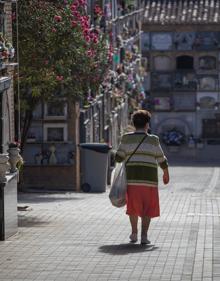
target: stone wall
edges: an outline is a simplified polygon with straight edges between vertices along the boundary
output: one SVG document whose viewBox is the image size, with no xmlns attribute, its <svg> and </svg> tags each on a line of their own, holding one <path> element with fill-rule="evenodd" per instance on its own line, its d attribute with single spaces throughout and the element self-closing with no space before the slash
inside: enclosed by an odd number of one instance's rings
<svg viewBox="0 0 220 281">
<path fill-rule="evenodd" d="M 49 190 L 47 189 L 56 190 L 76 190 L 76 173 L 75 166 L 71 165 L 65 165 L 59 166 L 61 165 L 34 166 L 30 166 L 26 165 L 21 180 L 23 181 L 22 188 L 24 189 L 28 188 L 29 189 L 44 189 Z"/>
</svg>

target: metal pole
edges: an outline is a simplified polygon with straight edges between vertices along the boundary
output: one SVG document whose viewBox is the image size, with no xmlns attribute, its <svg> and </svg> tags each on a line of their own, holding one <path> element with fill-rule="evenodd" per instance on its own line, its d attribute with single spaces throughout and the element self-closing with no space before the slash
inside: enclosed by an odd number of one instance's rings
<svg viewBox="0 0 220 281">
<path fill-rule="evenodd" d="M 21 119 L 20 112 L 21 114 L 20 105 L 20 79 L 19 62 L 19 30 L 18 25 L 19 21 L 18 16 L 18 6 L 17 2 L 15 2 L 16 8 L 16 37 L 17 43 L 16 41 L 17 55 L 17 60 L 18 64 L 17 69 L 17 109 L 17 135 L 18 141 L 21 141 Z"/>
</svg>

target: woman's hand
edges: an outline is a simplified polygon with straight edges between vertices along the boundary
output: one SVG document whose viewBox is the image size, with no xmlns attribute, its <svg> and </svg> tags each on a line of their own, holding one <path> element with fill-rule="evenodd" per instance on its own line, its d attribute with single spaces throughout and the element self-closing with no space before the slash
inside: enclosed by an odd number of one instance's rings
<svg viewBox="0 0 220 281">
<path fill-rule="evenodd" d="M 164 173 L 163 174 L 163 182 L 165 185 L 169 183 L 169 173 L 168 169 L 169 168 L 163 170 Z"/>
</svg>

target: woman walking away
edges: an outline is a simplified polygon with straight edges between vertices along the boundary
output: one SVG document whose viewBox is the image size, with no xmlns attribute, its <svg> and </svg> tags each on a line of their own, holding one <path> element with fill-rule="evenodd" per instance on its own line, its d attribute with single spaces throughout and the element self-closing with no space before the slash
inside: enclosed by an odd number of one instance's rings
<svg viewBox="0 0 220 281">
<path fill-rule="evenodd" d="M 130 242 L 136 243 L 138 239 L 138 217 L 141 217 L 142 226 L 141 231 L 141 244 L 150 244 L 148 237 L 148 231 L 151 219 L 151 218 L 160 216 L 158 185 L 158 173 L 157 168 L 159 164 L 163 171 L 163 180 L 164 184 L 168 184 L 169 178 L 168 163 L 160 144 L 158 136 L 147 133 L 149 128 L 149 124 L 151 116 L 149 112 L 145 110 L 138 110 L 133 114 L 132 119 L 135 130 L 134 132 L 123 135 L 118 149 L 116 153 L 116 161 L 120 162 L 128 160 L 126 164 L 127 182 L 127 209 L 126 213 L 129 215 L 132 231 L 130 237 Z"/>
</svg>

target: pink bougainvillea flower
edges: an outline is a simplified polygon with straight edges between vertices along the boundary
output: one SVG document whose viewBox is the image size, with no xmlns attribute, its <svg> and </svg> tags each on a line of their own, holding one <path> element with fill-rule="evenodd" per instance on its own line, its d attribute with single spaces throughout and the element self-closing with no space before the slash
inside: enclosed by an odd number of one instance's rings
<svg viewBox="0 0 220 281">
<path fill-rule="evenodd" d="M 52 28 L 52 32 L 55 33 L 56 33 L 57 29 L 56 31 L 56 28 Z"/>
<path fill-rule="evenodd" d="M 89 24 L 89 20 L 88 17 L 85 16 L 81 16 L 80 19 L 80 21 L 86 23 L 84 24 Z"/>
<path fill-rule="evenodd" d="M 71 9 L 72 12 L 77 10 L 77 6 L 74 4 L 72 4 L 70 9 Z"/>
<path fill-rule="evenodd" d="M 77 25 L 77 21 L 74 21 L 74 19 L 71 23 L 72 28 L 73 27 L 76 27 Z"/>
<path fill-rule="evenodd" d="M 73 5 L 75 5 L 77 8 L 79 6 L 79 2 L 77 1 L 75 1 Z"/>
<path fill-rule="evenodd" d="M 84 0 L 80 0 L 78 1 L 81 6 L 85 6 L 86 5 L 86 1 Z"/>
<path fill-rule="evenodd" d="M 56 22 L 61 22 L 62 21 L 62 17 L 57 15 L 56 16 L 55 14 L 54 19 Z"/>
<path fill-rule="evenodd" d="M 98 14 L 100 17 L 103 13 L 101 8 L 97 5 L 95 5 L 94 11 L 97 16 Z"/>
<path fill-rule="evenodd" d="M 73 15 L 78 19 L 80 19 L 80 17 L 81 17 L 79 12 L 77 11 L 73 11 Z"/>
<path fill-rule="evenodd" d="M 93 41 L 96 45 L 98 43 L 98 39 L 99 38 L 95 37 L 94 36 Z"/>
<path fill-rule="evenodd" d="M 86 28 L 84 28 L 83 32 L 84 36 L 88 36 L 89 34 L 89 30 Z"/>
<path fill-rule="evenodd" d="M 85 36 L 85 40 L 88 42 L 90 42 L 90 38 L 87 34 L 87 36 Z"/>
<path fill-rule="evenodd" d="M 95 39 L 94 38 L 94 34 L 92 33 L 89 34 L 91 40 Z"/>
<path fill-rule="evenodd" d="M 56 78 L 57 81 L 61 81 L 65 78 L 62 76 L 61 76 L 57 75 Z"/>
<path fill-rule="evenodd" d="M 87 52 L 87 54 L 89 57 L 93 57 L 93 52 L 90 48 Z"/>
</svg>

